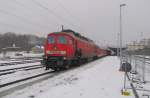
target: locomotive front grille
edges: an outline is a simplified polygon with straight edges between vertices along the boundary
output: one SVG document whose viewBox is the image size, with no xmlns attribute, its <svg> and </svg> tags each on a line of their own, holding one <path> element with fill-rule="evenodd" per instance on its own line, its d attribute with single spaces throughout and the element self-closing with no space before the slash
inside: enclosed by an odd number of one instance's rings
<svg viewBox="0 0 150 98">
<path fill-rule="evenodd" d="M 63 57 L 61 56 L 50 56 L 49 55 L 48 60 L 51 61 L 63 60 Z"/>
</svg>

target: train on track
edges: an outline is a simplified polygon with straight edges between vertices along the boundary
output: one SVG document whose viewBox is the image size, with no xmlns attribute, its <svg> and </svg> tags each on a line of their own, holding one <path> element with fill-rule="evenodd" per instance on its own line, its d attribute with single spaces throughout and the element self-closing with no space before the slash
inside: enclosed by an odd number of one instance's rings
<svg viewBox="0 0 150 98">
<path fill-rule="evenodd" d="M 100 57 L 105 56 L 109 54 L 110 54 L 110 52 L 99 47 L 91 40 L 83 36 L 78 33 L 73 31 L 74 30 L 63 30 L 60 32 L 55 32 L 48 34 L 47 38 L 44 45 L 44 54 L 43 61 L 46 67 L 46 70 L 50 68 L 56 71 L 58 70 L 67 69 L 73 65 L 79 65 L 80 63 L 87 62 L 90 60 L 99 58 Z"/>
</svg>

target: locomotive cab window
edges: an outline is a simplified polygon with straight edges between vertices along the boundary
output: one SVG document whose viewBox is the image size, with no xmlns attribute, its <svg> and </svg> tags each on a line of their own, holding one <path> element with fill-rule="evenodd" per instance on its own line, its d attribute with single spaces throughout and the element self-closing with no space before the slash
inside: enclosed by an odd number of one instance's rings
<svg viewBox="0 0 150 98">
<path fill-rule="evenodd" d="M 54 43 L 54 38 L 52 36 L 48 36 L 48 43 L 50 44 Z"/>
<path fill-rule="evenodd" d="M 59 36 L 58 38 L 58 42 L 62 44 L 66 44 L 67 42 L 65 37 L 63 36 Z"/>
</svg>

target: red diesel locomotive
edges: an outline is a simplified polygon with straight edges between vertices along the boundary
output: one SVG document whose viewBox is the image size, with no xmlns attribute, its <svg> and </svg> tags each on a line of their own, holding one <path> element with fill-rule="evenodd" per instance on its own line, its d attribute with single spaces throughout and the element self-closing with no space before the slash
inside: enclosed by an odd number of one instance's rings
<svg viewBox="0 0 150 98">
<path fill-rule="evenodd" d="M 55 32 L 48 34 L 44 47 L 44 60 L 46 67 L 46 69 L 48 69 L 50 68 L 54 70 L 66 69 L 68 68 L 75 63 L 78 64 L 84 61 L 84 62 L 89 60 L 91 59 L 95 59 L 99 57 L 107 55 L 107 52 L 104 50 L 100 48 L 96 45 L 95 45 L 93 41 L 85 37 L 80 35 L 80 34 L 75 32 L 71 30 L 63 30 L 60 32 Z"/>
</svg>

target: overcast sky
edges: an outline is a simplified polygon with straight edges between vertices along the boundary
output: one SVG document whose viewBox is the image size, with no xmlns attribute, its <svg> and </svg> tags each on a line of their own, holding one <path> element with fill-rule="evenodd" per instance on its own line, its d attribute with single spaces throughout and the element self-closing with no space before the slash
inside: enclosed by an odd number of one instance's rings
<svg viewBox="0 0 150 98">
<path fill-rule="evenodd" d="M 20 33 L 33 34 L 46 37 L 47 34 L 51 32 L 60 31 L 61 29 L 61 25 L 63 24 L 65 29 L 72 29 L 75 31 L 79 32 L 83 35 L 86 36 L 100 44 L 112 45 L 116 45 L 117 43 L 117 35 L 119 32 L 119 5 L 123 3 L 124 3 L 128 6 L 123 7 L 122 12 L 123 10 L 122 16 L 123 14 L 123 43 L 125 44 L 130 43 L 136 40 L 139 40 L 143 38 L 150 38 L 150 0 L 0 0 L 0 32 L 4 33 L 5 32 L 13 32 Z"/>
</svg>

